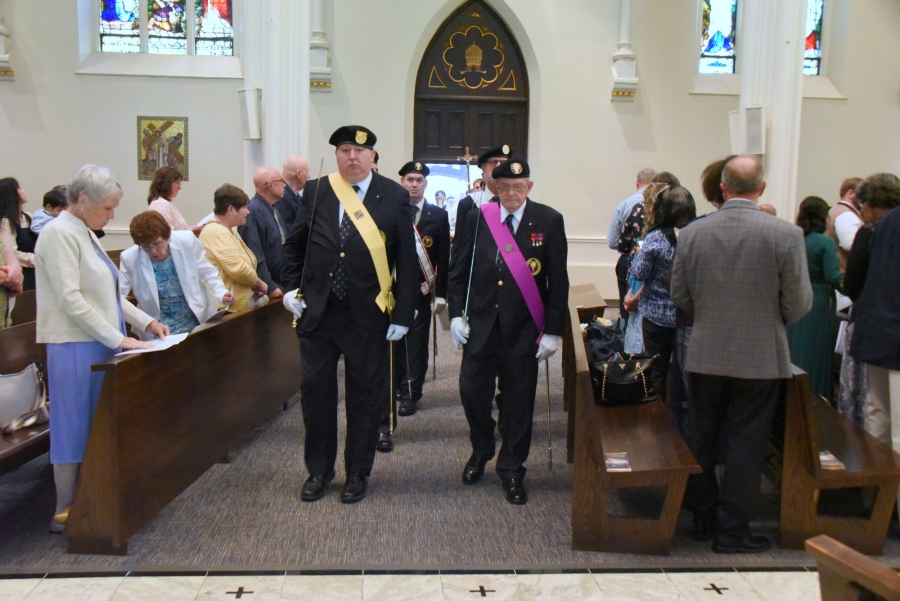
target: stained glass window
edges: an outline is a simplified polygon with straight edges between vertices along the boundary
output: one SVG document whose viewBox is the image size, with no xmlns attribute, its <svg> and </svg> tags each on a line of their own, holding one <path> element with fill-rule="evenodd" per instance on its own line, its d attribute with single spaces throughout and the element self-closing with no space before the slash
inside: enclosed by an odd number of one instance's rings
<svg viewBox="0 0 900 601">
<path fill-rule="evenodd" d="M 139 10 L 138 0 L 100 0 L 101 15 L 100 30 L 100 48 L 102 52 L 134 53 L 140 52 Z"/>
<path fill-rule="evenodd" d="M 738 0 L 703 0 L 702 7 L 702 25 L 699 69 L 699 73 L 735 73 L 736 58 L 735 45 L 735 38 Z"/>
<path fill-rule="evenodd" d="M 821 74 L 822 44 L 822 30 L 824 6 L 824 0 L 808 0 L 806 24 L 806 33 L 804 59 L 803 70 L 804 75 L 816 76 Z"/>
<path fill-rule="evenodd" d="M 233 56 L 233 23 L 232 0 L 195 0 L 195 54 L 205 56 Z"/>
<path fill-rule="evenodd" d="M 187 54 L 186 15 L 186 0 L 148 0 L 148 52 L 152 54 Z"/>
</svg>

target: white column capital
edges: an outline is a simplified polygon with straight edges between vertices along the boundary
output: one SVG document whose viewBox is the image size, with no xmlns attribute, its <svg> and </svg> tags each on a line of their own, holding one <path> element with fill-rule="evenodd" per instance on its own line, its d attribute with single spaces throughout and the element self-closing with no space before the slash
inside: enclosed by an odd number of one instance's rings
<svg viewBox="0 0 900 601">
<path fill-rule="evenodd" d="M 631 48 L 630 37 L 630 0 L 620 0 L 620 40 L 618 44 L 618 50 L 612 55 L 613 61 L 612 71 L 613 77 L 613 88 L 611 92 L 611 101 L 633 101 L 638 85 L 638 79 L 636 75 L 636 55 Z"/>
<path fill-rule="evenodd" d="M 0 2 L 0 79 L 10 79 L 14 77 L 14 72 L 11 65 L 8 47 L 9 47 L 9 42 L 8 38 L 11 36 L 11 32 L 7 26 L 3 23 L 2 8 L 2 2 Z"/>
<path fill-rule="evenodd" d="M 331 60 L 329 53 L 331 45 L 327 38 L 325 19 L 325 0 L 312 0 L 312 28 L 310 42 L 310 62 L 309 66 L 310 76 L 310 88 L 317 92 L 330 92 L 332 80 Z"/>
</svg>

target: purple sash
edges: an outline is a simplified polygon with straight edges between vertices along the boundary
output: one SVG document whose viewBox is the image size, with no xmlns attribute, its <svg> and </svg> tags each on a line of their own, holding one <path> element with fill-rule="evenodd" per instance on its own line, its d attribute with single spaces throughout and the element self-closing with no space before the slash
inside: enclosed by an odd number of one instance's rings
<svg viewBox="0 0 900 601">
<path fill-rule="evenodd" d="M 538 287 L 533 275 L 510 230 L 500 218 L 500 203 L 485 203 L 481 208 L 488 228 L 523 297 L 539 333 L 537 343 L 542 338 L 545 319 L 545 311 Z"/>
</svg>

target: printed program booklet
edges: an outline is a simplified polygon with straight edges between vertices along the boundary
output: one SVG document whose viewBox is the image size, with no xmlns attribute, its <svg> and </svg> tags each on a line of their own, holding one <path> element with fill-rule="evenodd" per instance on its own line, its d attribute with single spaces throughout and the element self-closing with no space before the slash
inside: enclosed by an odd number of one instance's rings
<svg viewBox="0 0 900 601">
<path fill-rule="evenodd" d="M 819 452 L 820 463 L 823 470 L 845 470 L 845 465 L 839 460 L 829 451 L 825 450 Z"/>
<path fill-rule="evenodd" d="M 627 452 L 622 452 L 618 453 L 604 453 L 605 465 L 606 472 L 628 472 L 632 471 Z"/>
</svg>

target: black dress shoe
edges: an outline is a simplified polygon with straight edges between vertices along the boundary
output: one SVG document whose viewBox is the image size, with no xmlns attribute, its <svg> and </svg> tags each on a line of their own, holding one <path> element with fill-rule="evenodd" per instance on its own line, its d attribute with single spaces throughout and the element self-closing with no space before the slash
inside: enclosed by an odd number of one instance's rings
<svg viewBox="0 0 900 601">
<path fill-rule="evenodd" d="M 376 445 L 376 450 L 384 453 L 391 452 L 394 448 L 394 442 L 392 436 L 389 432 L 380 432 L 378 438 Z"/>
<path fill-rule="evenodd" d="M 521 478 L 510 478 L 503 481 L 503 488 L 506 493 L 506 500 L 510 503 L 516 505 L 524 505 L 528 500 L 528 495 Z"/>
<path fill-rule="evenodd" d="M 490 459 L 483 457 L 472 455 L 465 466 L 462 477 L 463 484 L 468 485 L 473 485 L 479 481 L 483 475 L 485 466 Z"/>
<path fill-rule="evenodd" d="M 310 476 L 304 484 L 302 489 L 301 500 L 305 502 L 314 502 L 321 498 L 325 493 L 327 485 L 335 478 L 335 472 L 332 470 L 329 474 L 325 475 Z"/>
<path fill-rule="evenodd" d="M 713 552 L 722 554 L 741 553 L 760 553 L 769 551 L 771 544 L 769 540 L 766 536 L 749 534 L 743 536 L 739 535 L 723 534 L 721 533 L 716 535 L 713 541 L 712 548 Z"/>
<path fill-rule="evenodd" d="M 362 500 L 366 497 L 367 489 L 367 481 L 366 477 L 360 474 L 348 474 L 343 488 L 341 494 L 341 503 L 350 504 L 358 502 Z"/>
<path fill-rule="evenodd" d="M 416 402 L 411 400 L 405 397 L 401 402 L 398 412 L 400 416 L 409 416 L 414 415 L 417 411 L 418 407 Z"/>
</svg>

